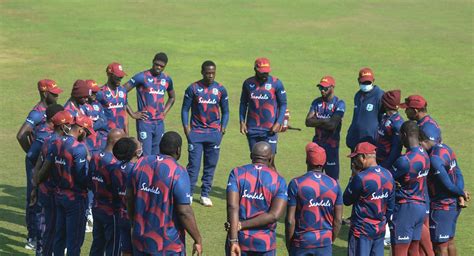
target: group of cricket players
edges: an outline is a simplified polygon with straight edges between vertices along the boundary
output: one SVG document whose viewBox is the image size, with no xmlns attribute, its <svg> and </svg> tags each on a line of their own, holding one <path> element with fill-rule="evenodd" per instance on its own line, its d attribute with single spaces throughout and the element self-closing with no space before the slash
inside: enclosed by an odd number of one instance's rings
<svg viewBox="0 0 474 256">
<path fill-rule="evenodd" d="M 336 80 L 330 75 L 322 77 L 315 87 L 321 94 L 311 104 L 305 122 L 306 127 L 314 127 L 315 134 L 306 146 L 306 171 L 301 170 L 288 184 L 279 172 L 275 162 L 279 134 L 292 128 L 289 124 L 290 113 L 287 108 L 287 93 L 281 80 L 271 75 L 270 61 L 266 58 L 256 58 L 254 65 L 255 74 L 243 82 L 239 107 L 240 132 L 248 139 L 251 163 L 231 169 L 227 184 L 227 221 L 222 228 L 227 235 L 223 251 L 204 251 L 206 255 L 277 255 L 276 228 L 279 219 L 285 216 L 285 238 L 287 251 L 282 255 L 333 255 L 332 245 L 336 239 L 343 223 L 349 225 L 347 255 L 376 256 L 384 254 L 384 247 L 390 246 L 392 255 L 457 255 L 454 239 L 457 219 L 470 197 L 464 186 L 464 181 L 454 150 L 442 140 L 440 127 L 428 113 L 427 100 L 420 95 L 407 96 L 402 103 L 400 90 L 383 91 L 375 82 L 374 72 L 369 68 L 361 68 L 357 80 L 359 89 L 355 95 L 353 116 L 345 142 L 350 151 L 351 176 L 344 191 L 339 185 L 340 163 L 339 154 L 340 132 L 346 106 L 344 101 L 335 95 Z M 164 73 L 169 57 L 162 51 L 153 57 L 151 68 L 135 75 L 126 82 L 121 81 L 126 75 L 121 64 L 114 61 L 106 67 L 107 81 L 100 87 L 95 80 L 76 80 L 65 105 L 58 104 L 58 98 L 65 94 L 53 79 L 43 79 L 38 82 L 39 101 L 32 109 L 17 135 L 17 140 L 27 156 L 25 160 L 27 183 L 26 221 L 28 236 L 25 248 L 35 250 L 37 255 L 80 255 L 86 232 L 92 232 L 93 240 L 89 255 L 186 255 L 185 232 L 191 237 L 193 254 L 203 255 L 203 242 L 192 206 L 193 201 L 212 208 L 211 191 L 215 170 L 219 160 L 220 146 L 229 122 L 229 102 L 226 87 L 215 81 L 217 66 L 212 60 L 203 61 L 201 68 L 202 79 L 190 84 L 184 92 L 181 119 L 188 150 L 187 167 L 178 164 L 183 146 L 182 137 L 175 131 L 166 131 L 165 120 L 176 99 L 172 77 Z M 128 104 L 128 93 L 135 88 L 137 97 L 137 110 Z M 137 137 L 130 137 L 128 116 L 136 120 Z M 202 164 L 200 198 L 192 200 Z M 343 205 L 353 206 L 349 217 L 343 220 Z M 406 117 L 400 112 L 404 108 Z"/>
</svg>

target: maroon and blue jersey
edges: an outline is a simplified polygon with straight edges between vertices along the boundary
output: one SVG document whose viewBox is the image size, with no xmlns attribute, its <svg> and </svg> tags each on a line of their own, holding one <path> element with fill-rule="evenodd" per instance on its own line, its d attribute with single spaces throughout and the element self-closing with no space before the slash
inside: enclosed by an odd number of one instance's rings
<svg viewBox="0 0 474 256">
<path fill-rule="evenodd" d="M 330 119 L 334 115 L 338 115 L 342 118 L 345 112 L 345 102 L 336 96 L 334 96 L 330 101 L 326 101 L 321 97 L 317 98 L 311 103 L 310 112 L 314 112 L 317 119 Z M 316 127 L 315 130 L 315 135 L 312 141 L 319 145 L 324 146 L 328 146 L 332 148 L 337 148 L 339 145 L 342 122 L 334 131 L 329 131 L 325 129 Z"/>
<path fill-rule="evenodd" d="M 171 157 L 163 155 L 151 155 L 140 158 L 133 168 L 129 186 L 133 190 L 135 197 L 135 209 L 133 222 L 132 237 L 133 245 L 138 251 L 150 254 L 169 253 L 176 253 L 185 251 L 185 233 L 184 229 L 180 223 L 174 208 L 176 204 L 190 204 L 190 187 L 189 176 L 185 168 L 181 166 Z"/>
<path fill-rule="evenodd" d="M 116 167 L 111 175 L 112 187 L 113 191 L 114 189 L 114 194 L 118 195 L 120 203 L 120 210 L 119 215 L 122 220 L 130 221 L 129 220 L 127 209 L 126 187 L 131 178 L 133 168 L 135 164 L 128 162 L 117 162 L 117 169 Z"/>
<path fill-rule="evenodd" d="M 32 134 L 34 138 L 36 137 L 36 133 L 44 131 L 44 128 L 45 130 L 47 125 L 46 122 L 46 107 L 42 102 L 38 102 L 33 108 L 28 115 L 25 121 L 25 123 L 33 129 Z"/>
<path fill-rule="evenodd" d="M 436 210 L 453 210 L 457 209 L 457 198 L 464 195 L 464 182 L 460 167 L 459 166 L 455 154 L 451 148 L 445 144 L 438 144 L 433 146 L 430 153 L 431 166 L 431 170 L 428 176 L 428 186 L 430 198 L 431 209 Z"/>
<path fill-rule="evenodd" d="M 429 139 L 438 143 L 441 143 L 442 141 L 441 131 L 439 126 L 435 120 L 429 115 L 427 115 L 421 119 L 417 121 L 418 125 L 423 132 Z"/>
<path fill-rule="evenodd" d="M 132 88 L 136 87 L 137 93 L 138 111 L 146 111 L 148 116 L 148 120 L 163 120 L 164 116 L 165 100 L 165 93 L 168 92 L 173 91 L 173 83 L 172 79 L 168 75 L 163 72 L 161 72 L 159 76 L 155 76 L 148 70 L 137 74 L 127 82 Z"/>
<path fill-rule="evenodd" d="M 86 103 L 82 105 L 78 105 L 75 103 L 70 99 L 64 104 L 64 109 L 70 112 L 73 117 L 76 117 L 80 115 L 88 116 L 87 112 L 86 112 L 89 106 L 90 105 Z"/>
<path fill-rule="evenodd" d="M 89 163 L 87 159 L 87 149 L 85 145 L 81 143 L 74 137 L 67 135 L 55 140 L 48 151 L 48 159 L 52 164 L 51 173 L 54 181 L 57 186 L 56 194 L 66 196 L 70 201 L 81 197 L 86 198 L 87 194 Z"/>
<path fill-rule="evenodd" d="M 401 154 L 402 146 L 400 134 L 400 130 L 402 125 L 404 121 L 398 112 L 391 115 L 384 114 L 380 122 L 378 127 L 377 142 L 377 150 L 376 155 L 378 164 L 385 168 L 390 168 L 393 164 L 398 158 Z"/>
<path fill-rule="evenodd" d="M 407 203 L 416 203 L 423 204 L 427 201 L 425 199 L 426 181 L 430 168 L 430 159 L 428 155 L 421 146 L 417 146 L 407 149 L 407 152 L 396 160 L 391 169 L 392 176 L 400 185 L 396 190 L 396 201 L 398 204 Z"/>
<path fill-rule="evenodd" d="M 103 85 L 96 96 L 97 101 L 101 104 L 104 110 L 107 121 L 108 130 L 116 128 L 126 130 L 127 114 L 126 107 L 128 103 L 127 96 L 127 91 L 124 87 L 120 86 L 113 91 L 106 85 Z"/>
<path fill-rule="evenodd" d="M 102 213 L 110 216 L 119 211 L 120 207 L 120 200 L 118 196 L 117 191 L 112 188 L 112 176 L 116 169 L 120 167 L 112 152 L 103 152 L 99 152 L 92 155 L 89 167 L 91 176 L 92 190 L 94 194 L 93 205 L 94 209 Z"/>
<path fill-rule="evenodd" d="M 291 242 L 291 246 L 302 248 L 315 248 L 328 246 L 332 244 L 332 235 L 334 215 L 336 205 L 342 205 L 342 193 L 339 185 L 336 180 L 323 173 L 310 171 L 305 174 L 292 180 L 288 186 L 288 206 L 296 206 L 295 219 L 295 231 Z"/>
<path fill-rule="evenodd" d="M 343 195 L 344 205 L 353 205 L 351 217 L 351 225 L 350 230 L 355 237 L 363 236 L 372 239 L 377 239 L 384 236 L 386 224 L 393 211 L 395 203 L 394 190 L 394 181 L 390 172 L 385 168 L 378 166 L 372 166 L 360 172 L 351 178 Z"/>
<path fill-rule="evenodd" d="M 54 132 L 48 136 L 44 138 L 39 157 L 43 164 L 45 160 L 46 162 L 47 157 L 49 154 L 48 150 L 53 147 L 52 145 L 57 142 L 54 141 L 61 139 L 61 136 Z M 40 193 L 47 194 L 52 193 L 56 187 L 56 185 L 53 180 L 51 176 L 49 176 L 45 181 L 39 184 L 38 189 Z"/>
<path fill-rule="evenodd" d="M 189 110 L 191 107 L 191 127 L 194 132 L 206 132 L 221 131 L 221 128 L 226 128 L 229 118 L 229 108 L 227 91 L 224 86 L 214 81 L 210 86 L 205 86 L 201 81 L 197 81 L 188 87 L 185 92 L 181 114 L 182 122 L 183 126 L 189 126 Z"/>
<path fill-rule="evenodd" d="M 108 131 L 107 118 L 105 115 L 104 109 L 102 105 L 96 100 L 91 103 L 87 105 L 86 111 L 87 115 L 91 118 L 94 123 L 93 122 L 93 127 L 95 131 Z"/>
<path fill-rule="evenodd" d="M 284 178 L 274 170 L 264 165 L 258 164 L 249 164 L 233 169 L 230 173 L 227 188 L 227 193 L 232 192 L 236 192 L 240 194 L 239 220 L 244 221 L 258 216 L 269 211 L 273 200 L 279 198 L 287 201 L 287 187 Z M 276 223 L 273 223 L 268 226 L 246 230 L 239 231 L 238 236 L 240 248 L 244 251 L 264 252 L 276 249 Z"/>
<path fill-rule="evenodd" d="M 249 134 L 260 134 L 267 135 L 266 133 L 271 130 L 272 126 L 276 123 L 282 124 L 287 106 L 287 96 L 282 82 L 276 77 L 269 76 L 266 82 L 262 84 L 259 83 L 255 77 L 251 77 L 244 81 L 240 101 L 240 106 L 239 110 L 240 122 L 246 121 L 246 123 Z"/>
</svg>

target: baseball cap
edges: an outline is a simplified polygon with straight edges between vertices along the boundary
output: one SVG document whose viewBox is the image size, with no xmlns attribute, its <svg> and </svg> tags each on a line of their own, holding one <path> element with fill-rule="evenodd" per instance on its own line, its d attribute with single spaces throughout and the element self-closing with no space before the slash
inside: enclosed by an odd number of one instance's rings
<svg viewBox="0 0 474 256">
<path fill-rule="evenodd" d="M 52 123 L 56 126 L 58 126 L 62 124 L 72 124 L 74 123 L 74 119 L 70 112 L 66 110 L 62 110 L 64 111 L 60 111 L 54 115 L 51 119 Z"/>
<path fill-rule="evenodd" d="M 326 76 L 322 77 L 318 85 L 323 86 L 321 87 L 325 87 L 334 86 L 334 88 L 336 84 L 335 83 L 335 79 L 331 76 Z"/>
<path fill-rule="evenodd" d="M 54 80 L 47 79 L 43 79 L 43 80 L 38 81 L 37 86 L 38 84 L 38 90 L 41 92 L 50 92 L 55 94 L 59 94 L 63 92 L 63 90 L 59 88 Z"/>
<path fill-rule="evenodd" d="M 374 74 L 372 70 L 370 68 L 366 67 L 367 68 L 363 68 L 359 71 L 359 75 L 358 80 L 360 83 L 368 81 L 373 82 L 374 80 Z"/>
<path fill-rule="evenodd" d="M 263 57 L 261 58 L 257 58 L 255 61 L 255 68 L 256 68 L 258 72 L 263 73 L 269 73 L 271 72 L 270 63 L 269 59 Z"/>
<path fill-rule="evenodd" d="M 86 83 L 91 91 L 95 93 L 99 91 L 100 89 L 100 88 L 95 80 L 85 80 Z"/>
<path fill-rule="evenodd" d="M 390 109 L 398 109 L 398 108 L 400 105 L 401 91 L 399 90 L 392 90 L 384 93 L 384 94 L 382 97 L 382 102 L 384 106 Z"/>
<path fill-rule="evenodd" d="M 362 142 L 358 144 L 357 145 L 353 153 L 347 156 L 351 158 L 352 158 L 360 154 L 376 154 L 376 146 L 368 142 Z"/>
<path fill-rule="evenodd" d="M 93 123 L 92 119 L 87 116 L 84 115 L 80 115 L 76 117 L 74 122 L 75 122 L 76 125 L 83 127 L 87 131 L 89 135 L 95 133 L 93 129 Z"/>
<path fill-rule="evenodd" d="M 311 142 L 306 145 L 306 157 L 307 163 L 308 163 L 314 166 L 321 166 L 325 165 L 326 161 L 326 153 L 325 149 L 321 147 L 317 144 L 313 142 Z"/>
<path fill-rule="evenodd" d="M 425 99 L 420 95 L 412 95 L 407 98 L 405 98 L 405 103 L 400 104 L 400 107 L 403 108 L 408 108 L 421 109 L 427 106 L 427 103 Z"/>
<path fill-rule="evenodd" d="M 91 95 L 91 90 L 85 80 L 81 80 L 79 79 L 74 82 L 71 94 L 72 97 L 77 98 L 81 98 L 86 97 Z"/>
<path fill-rule="evenodd" d="M 122 65 L 119 63 L 115 62 L 108 64 L 106 71 L 108 73 L 114 74 L 116 76 L 120 78 L 124 77 L 126 74 L 123 70 Z"/>
</svg>

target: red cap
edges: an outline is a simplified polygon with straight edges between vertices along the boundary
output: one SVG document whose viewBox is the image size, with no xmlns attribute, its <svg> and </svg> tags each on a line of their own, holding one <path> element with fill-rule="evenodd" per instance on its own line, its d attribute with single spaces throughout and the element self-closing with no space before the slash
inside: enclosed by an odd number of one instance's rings
<svg viewBox="0 0 474 256">
<path fill-rule="evenodd" d="M 95 93 L 99 91 L 100 89 L 100 88 L 95 80 L 85 80 L 86 83 L 91 91 Z"/>
<path fill-rule="evenodd" d="M 412 95 L 407 98 L 405 98 L 405 103 L 400 104 L 400 107 L 403 108 L 408 108 L 421 109 L 426 107 L 427 106 L 427 102 L 426 101 L 422 96 L 418 95 Z"/>
<path fill-rule="evenodd" d="M 376 154 L 376 146 L 368 142 L 362 142 L 358 144 L 357 145 L 354 152 L 347 156 L 351 158 L 356 156 L 359 154 Z"/>
<path fill-rule="evenodd" d="M 313 142 L 311 142 L 306 145 L 306 162 L 314 166 L 324 166 L 326 162 L 326 153 L 325 149 L 321 147 L 317 144 Z"/>
<path fill-rule="evenodd" d="M 63 92 L 63 90 L 59 88 L 54 80 L 47 79 L 43 79 L 43 80 L 38 81 L 37 86 L 38 84 L 38 90 L 41 92 L 50 92 L 55 94 L 59 94 Z"/>
<path fill-rule="evenodd" d="M 66 110 L 64 110 L 56 113 L 51 119 L 52 123 L 56 126 L 58 126 L 62 124 L 72 124 L 74 123 L 74 119 L 70 112 Z"/>
<path fill-rule="evenodd" d="M 385 92 L 382 98 L 382 102 L 385 107 L 389 109 L 392 109 L 397 110 L 401 103 L 400 102 L 401 94 L 400 90 L 391 90 L 393 91 L 389 91 Z"/>
<path fill-rule="evenodd" d="M 374 75 L 373 71 L 369 68 L 363 68 L 359 71 L 359 75 L 358 80 L 360 83 L 368 81 L 373 82 L 374 80 Z"/>
<path fill-rule="evenodd" d="M 123 70 L 122 65 L 116 62 L 115 62 L 108 64 L 106 71 L 108 73 L 114 74 L 116 76 L 121 78 L 125 76 L 126 74 Z"/>
<path fill-rule="evenodd" d="M 269 59 L 263 57 L 261 58 L 257 58 L 255 61 L 255 68 L 256 68 L 258 72 L 263 73 L 269 73 L 271 72 L 270 63 Z"/>
<path fill-rule="evenodd" d="M 335 80 L 332 76 L 325 76 L 323 77 L 322 77 L 318 85 L 322 86 L 323 87 L 335 86 L 336 85 Z"/>
<path fill-rule="evenodd" d="M 84 128 L 89 134 L 93 134 L 94 132 L 93 127 L 93 123 L 92 119 L 87 116 L 83 115 L 80 115 L 75 118 L 75 124 Z"/>
<path fill-rule="evenodd" d="M 87 97 L 91 95 L 91 90 L 85 80 L 76 80 L 74 84 L 72 89 L 71 96 L 75 98 L 80 98 Z"/>
</svg>

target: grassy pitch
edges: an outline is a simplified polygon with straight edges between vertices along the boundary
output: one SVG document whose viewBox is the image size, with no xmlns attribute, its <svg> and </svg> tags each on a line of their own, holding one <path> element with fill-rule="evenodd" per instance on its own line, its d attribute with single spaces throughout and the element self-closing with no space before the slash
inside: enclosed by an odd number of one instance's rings
<svg viewBox="0 0 474 256">
<path fill-rule="evenodd" d="M 0 73 L 2 97 L 0 104 L 0 211 L 0 255 L 32 253 L 23 249 L 26 232 L 24 225 L 25 186 L 24 154 L 15 140 L 16 132 L 37 100 L 36 82 L 43 78 L 53 78 L 65 91 L 58 102 L 63 103 L 67 100 L 72 83 L 77 79 L 94 79 L 101 83 L 105 82 L 105 66 L 112 61 L 122 62 L 129 78 L 134 74 L 150 67 L 152 58 L 157 51 L 166 51 L 170 59 L 166 72 L 174 78 L 177 101 L 166 120 L 166 129 L 181 131 L 180 110 L 184 90 L 191 82 L 200 79 L 200 65 L 206 58 L 217 62 L 217 80 L 225 85 L 230 95 L 231 116 L 228 131 L 223 140 L 220 159 L 211 196 L 214 208 L 205 208 L 197 203 L 193 205 L 204 242 L 205 255 L 223 255 L 225 210 L 225 186 L 230 169 L 249 162 L 249 154 L 245 137 L 239 134 L 238 117 L 238 106 L 242 81 L 253 74 L 253 59 L 264 55 L 272 61 L 273 75 L 280 78 L 286 87 L 293 126 L 303 127 L 306 114 L 312 99 L 319 95 L 315 85 L 320 77 L 329 73 L 336 78 L 336 94 L 345 101 L 348 110 L 343 121 L 342 138 L 344 138 L 352 117 L 353 97 L 358 88 L 356 80 L 359 68 L 370 65 L 375 71 L 376 83 L 386 90 L 400 88 L 404 97 L 416 93 L 423 94 L 428 101 L 429 113 L 438 121 L 442 129 L 444 141 L 455 150 L 466 181 L 467 188 L 473 191 L 474 176 L 470 170 L 474 163 L 473 152 L 473 118 L 472 82 L 473 50 L 472 1 L 272 1 L 94 1 L 93 1 L 30 1 L 2 0 L 0 4 Z M 312 139 L 313 130 L 306 128 L 301 132 L 290 131 L 280 135 L 277 163 L 280 173 L 288 180 L 305 172 L 304 145 Z M 474 234 L 474 214 L 473 205 L 460 214 L 456 239 L 460 255 L 470 255 L 474 250 L 471 240 Z M 344 156 L 349 152 L 341 142 L 341 187 L 345 187 L 350 173 L 348 161 Z M 334 245 L 334 255 L 345 255 L 347 244 L 347 226 Z M 287 255 L 284 246 L 284 225 L 281 221 L 278 226 L 278 255 Z M 82 254 L 88 254 L 91 242 L 91 235 L 87 233 Z M 136 97 L 133 91 L 130 96 L 130 103 L 136 110 Z M 180 163 L 186 166 L 188 153 L 184 150 Z M 136 135 L 133 123 L 130 119 L 132 135 Z M 351 210 L 345 207 L 346 217 Z"/>
</svg>

